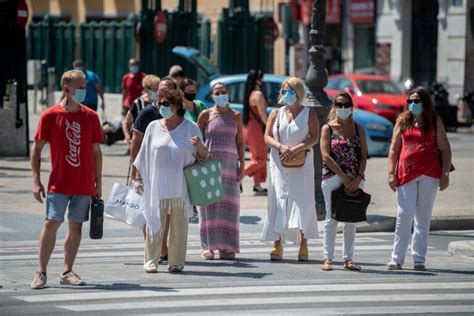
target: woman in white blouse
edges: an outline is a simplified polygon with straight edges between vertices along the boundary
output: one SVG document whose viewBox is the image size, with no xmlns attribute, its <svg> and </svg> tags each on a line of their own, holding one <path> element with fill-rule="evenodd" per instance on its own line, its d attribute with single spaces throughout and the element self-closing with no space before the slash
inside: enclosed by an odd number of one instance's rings
<svg viewBox="0 0 474 316">
<path fill-rule="evenodd" d="M 144 264 L 144 270 L 148 273 L 156 273 L 160 254 L 161 223 L 165 223 L 166 215 L 170 214 L 171 218 L 168 257 L 168 271 L 173 272 L 179 272 L 183 270 L 185 261 L 188 226 L 188 219 L 192 214 L 192 206 L 190 202 L 183 169 L 195 161 L 196 156 L 202 158 L 208 155 L 207 148 L 203 145 L 201 132 L 195 123 L 184 119 L 183 99 L 179 92 L 172 90 L 160 92 L 158 105 L 162 119 L 154 121 L 147 127 L 140 150 L 134 164 L 138 171 L 143 188 L 145 215 L 147 229 Z"/>
</svg>

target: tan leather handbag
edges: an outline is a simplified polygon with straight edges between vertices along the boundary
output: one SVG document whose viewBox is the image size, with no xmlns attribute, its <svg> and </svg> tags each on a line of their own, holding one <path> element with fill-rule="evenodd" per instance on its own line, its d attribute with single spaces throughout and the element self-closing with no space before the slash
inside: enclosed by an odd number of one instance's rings
<svg viewBox="0 0 474 316">
<path fill-rule="evenodd" d="M 296 168 L 304 166 L 308 150 L 305 150 L 298 153 L 297 153 L 295 158 L 291 160 L 282 160 L 282 156 L 280 156 L 280 161 L 283 167 L 290 168 Z M 277 133 L 276 138 L 278 142 L 280 138 L 279 132 L 280 124 L 279 115 L 279 111 L 278 109 L 277 116 L 277 122 L 276 120 L 277 128 Z"/>
</svg>

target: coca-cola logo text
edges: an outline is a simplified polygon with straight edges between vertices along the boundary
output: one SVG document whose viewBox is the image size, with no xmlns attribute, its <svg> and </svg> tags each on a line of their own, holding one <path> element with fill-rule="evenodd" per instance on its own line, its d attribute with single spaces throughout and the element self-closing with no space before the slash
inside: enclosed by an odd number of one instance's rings
<svg viewBox="0 0 474 316">
<path fill-rule="evenodd" d="M 69 142 L 69 150 L 66 156 L 66 160 L 71 166 L 76 168 L 80 166 L 80 155 L 81 133 L 81 127 L 79 123 L 74 121 L 71 123 L 66 119 L 65 123 L 66 125 L 66 137 Z"/>
</svg>

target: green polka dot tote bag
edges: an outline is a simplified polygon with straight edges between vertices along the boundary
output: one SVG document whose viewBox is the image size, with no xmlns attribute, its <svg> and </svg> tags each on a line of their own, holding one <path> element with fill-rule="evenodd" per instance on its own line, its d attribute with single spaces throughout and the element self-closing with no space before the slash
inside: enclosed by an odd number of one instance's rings
<svg viewBox="0 0 474 316">
<path fill-rule="evenodd" d="M 212 204 L 221 201 L 224 196 L 221 172 L 222 161 L 218 159 L 214 159 L 210 158 L 202 162 L 197 162 L 184 168 L 184 173 L 192 205 L 200 206 Z"/>
</svg>

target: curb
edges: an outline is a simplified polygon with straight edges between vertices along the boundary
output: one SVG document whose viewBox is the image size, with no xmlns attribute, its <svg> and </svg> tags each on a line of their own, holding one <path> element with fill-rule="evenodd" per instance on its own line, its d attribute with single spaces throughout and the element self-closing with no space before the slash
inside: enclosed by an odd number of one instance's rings
<svg viewBox="0 0 474 316">
<path fill-rule="evenodd" d="M 438 216 L 431 218 L 430 231 L 449 230 L 470 230 L 474 229 L 474 216 L 468 215 L 463 215 L 459 216 Z M 394 232 L 396 223 L 396 217 L 381 215 L 367 215 L 367 221 L 359 223 L 357 223 L 357 232 Z"/>
<path fill-rule="evenodd" d="M 355 226 L 357 227 L 357 232 L 394 232 L 395 228 L 396 221 L 396 217 L 381 215 L 367 215 L 367 221 L 359 223 Z"/>
<path fill-rule="evenodd" d="M 474 257 L 474 241 L 472 240 L 464 240 L 460 241 L 454 241 L 449 243 L 448 248 L 448 253 L 452 256 L 459 256 Z"/>
<path fill-rule="evenodd" d="M 430 230 L 469 230 L 474 229 L 474 216 L 470 215 L 462 215 L 460 216 L 438 216 L 432 218 L 431 223 Z"/>
</svg>

